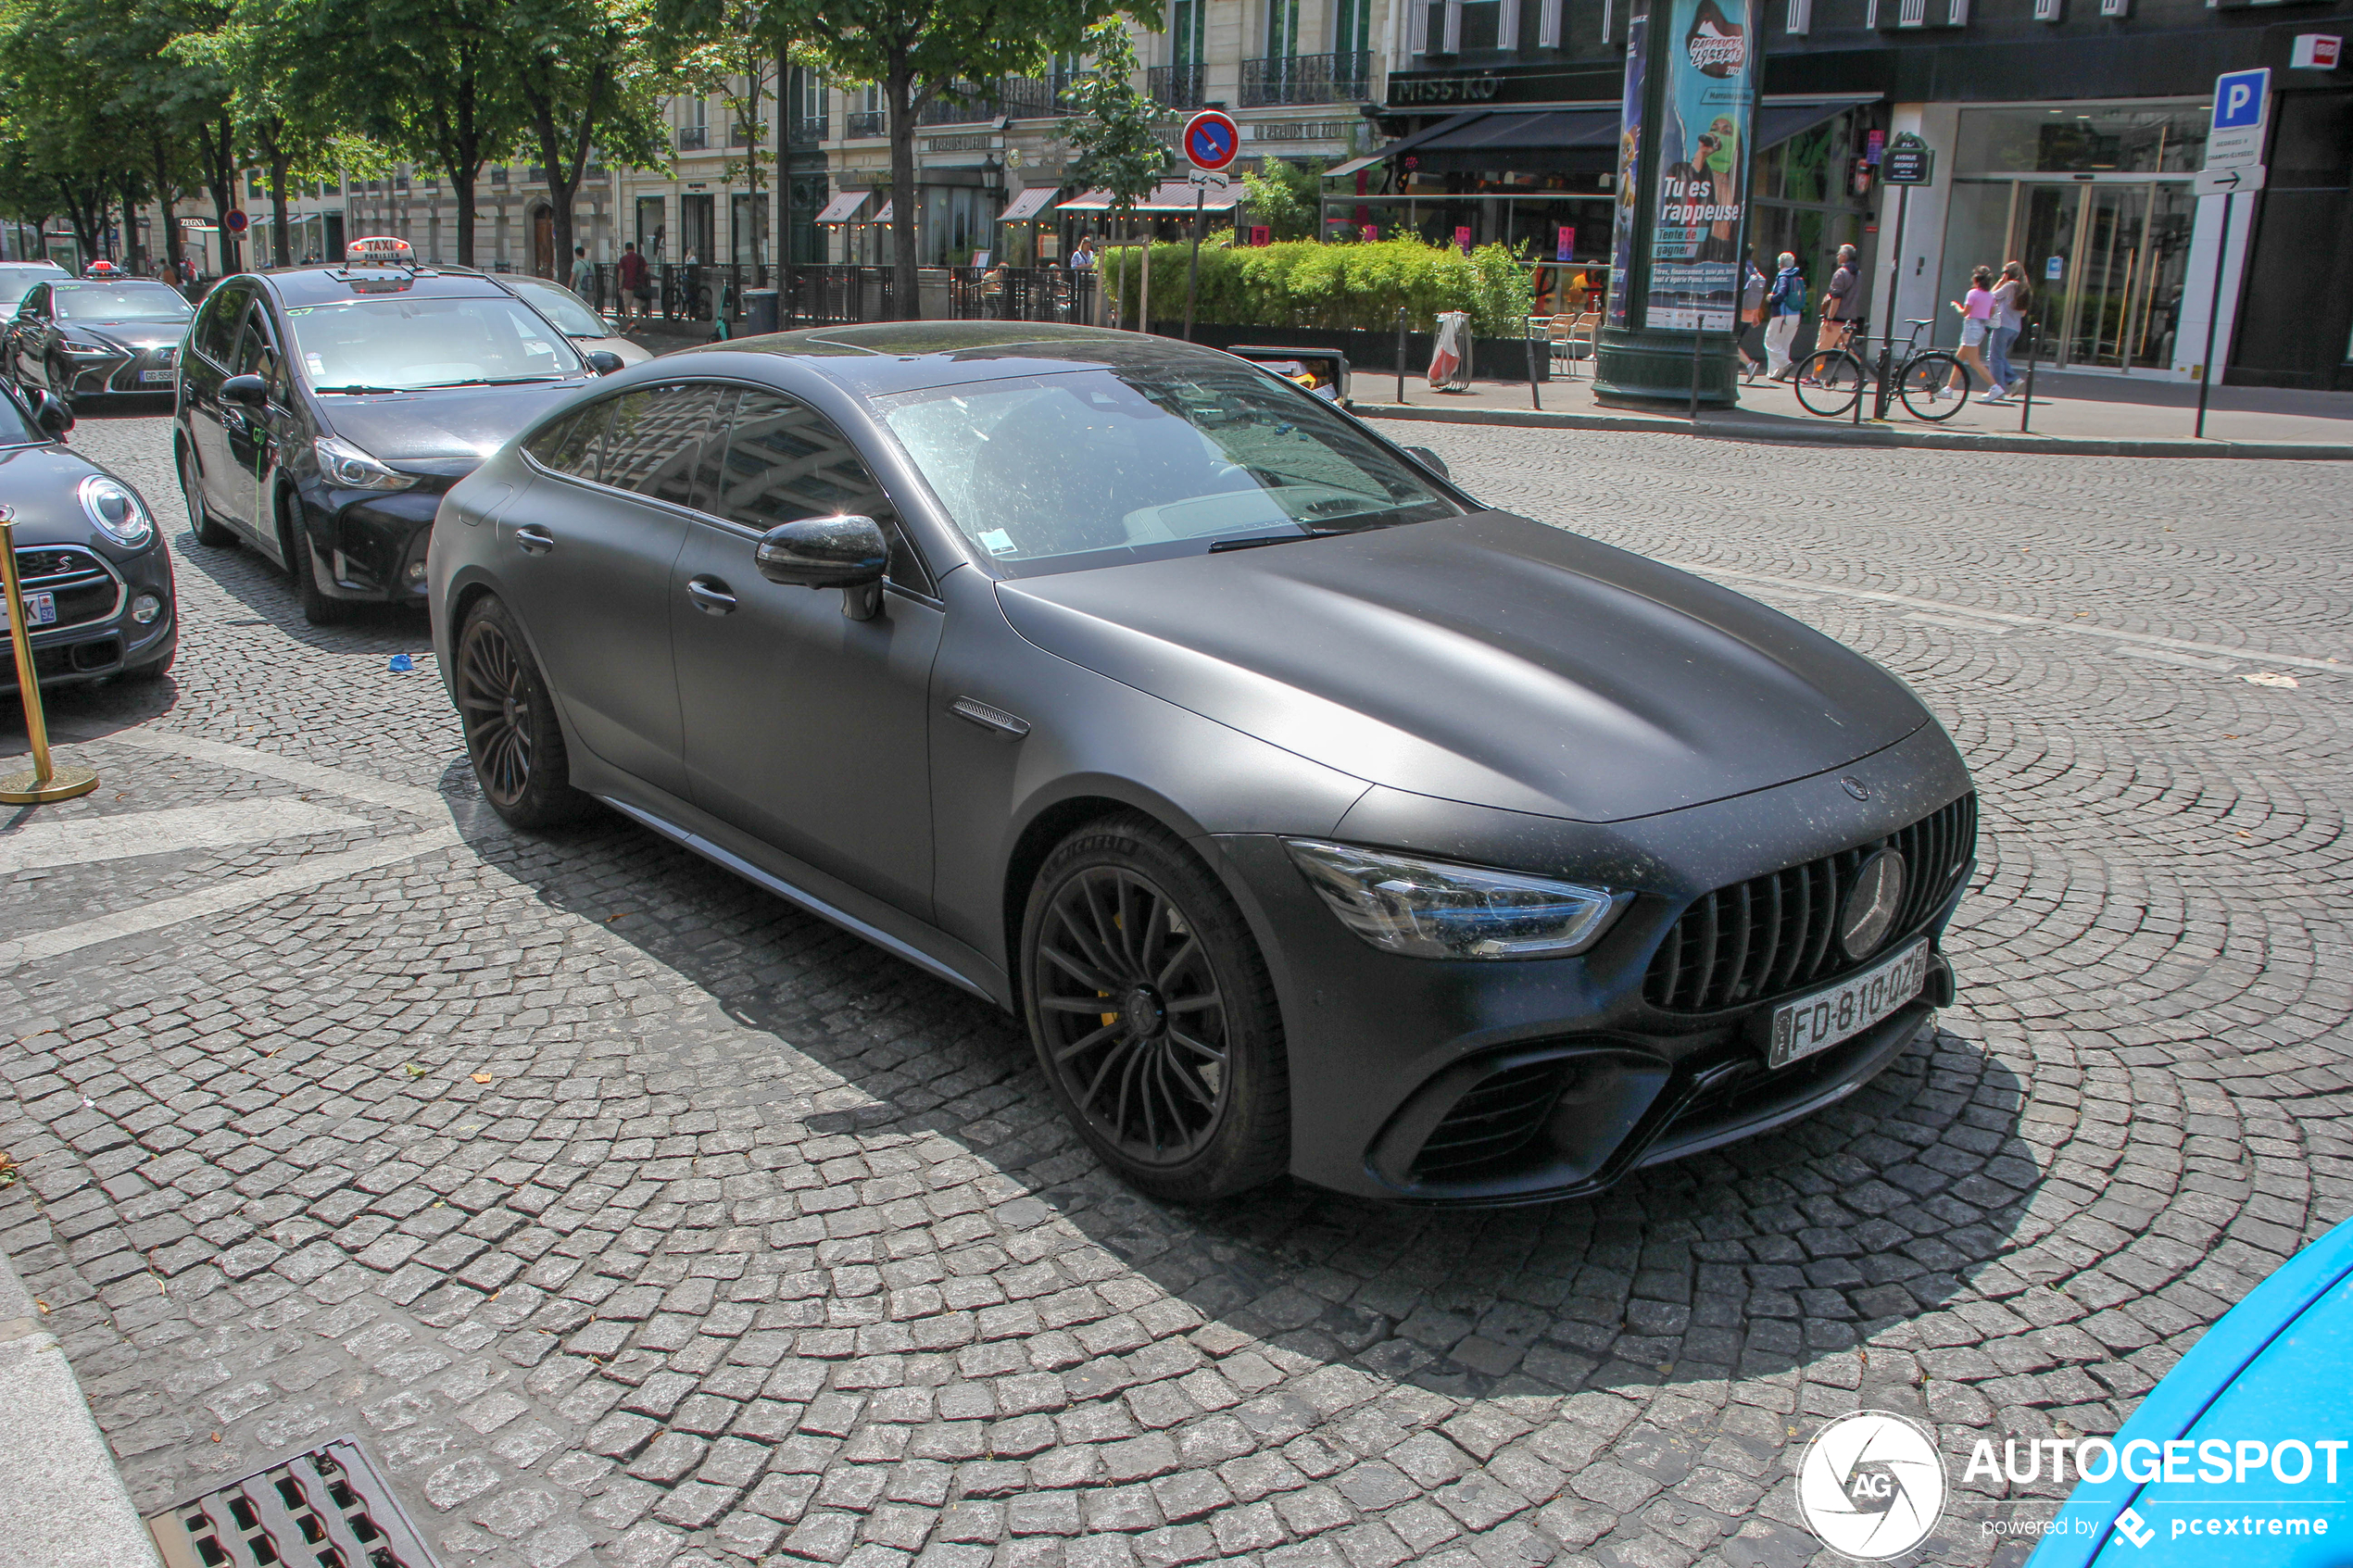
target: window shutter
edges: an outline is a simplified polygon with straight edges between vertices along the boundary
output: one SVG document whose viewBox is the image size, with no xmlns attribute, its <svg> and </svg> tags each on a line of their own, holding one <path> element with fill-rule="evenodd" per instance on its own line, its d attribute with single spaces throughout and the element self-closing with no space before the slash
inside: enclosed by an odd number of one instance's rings
<svg viewBox="0 0 2353 1568">
<path fill-rule="evenodd" d="M 1504 49 L 1517 51 L 1519 44 L 1520 0 L 1500 0 L 1498 19 L 1498 45 Z"/>
<path fill-rule="evenodd" d="M 1538 46 L 1541 48 L 1556 48 L 1561 46 L 1564 0 L 1540 0 Z"/>
<path fill-rule="evenodd" d="M 1924 26 L 1926 21 L 1926 0 L 1900 0 L 1897 26 L 1905 28 L 1916 28 Z"/>
<path fill-rule="evenodd" d="M 1788 0 L 1785 20 L 1785 30 L 1790 35 L 1804 36 L 1810 31 L 1810 0 Z"/>
<path fill-rule="evenodd" d="M 1444 0 L 1442 52 L 1450 56 L 1460 53 L 1464 0 Z"/>
<path fill-rule="evenodd" d="M 2131 15 L 2131 0 L 2101 0 L 2100 13 L 2103 17 L 2117 18 L 2125 18 Z"/>
<path fill-rule="evenodd" d="M 1958 28 L 1967 26 L 1969 19 L 1969 0 L 1948 0 L 1946 21 L 1947 26 Z"/>
<path fill-rule="evenodd" d="M 2035 0 L 2033 16 L 2039 21 L 2057 23 L 2063 19 L 2063 0 Z"/>
<path fill-rule="evenodd" d="M 1425 0 L 1400 0 L 1407 8 L 1407 51 L 1410 56 L 1420 56 L 1428 53 L 1428 6 Z"/>
</svg>

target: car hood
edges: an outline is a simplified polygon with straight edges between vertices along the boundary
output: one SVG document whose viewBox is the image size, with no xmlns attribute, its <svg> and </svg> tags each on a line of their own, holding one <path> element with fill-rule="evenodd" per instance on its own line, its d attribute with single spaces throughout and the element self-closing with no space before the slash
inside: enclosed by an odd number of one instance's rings
<svg viewBox="0 0 2353 1568">
<path fill-rule="evenodd" d="M 77 492 L 82 480 L 104 471 L 60 445 L 0 446 L 0 496 L 12 510 L 13 533 L 19 546 L 91 543 L 96 531 L 80 506 Z"/>
<path fill-rule="evenodd" d="M 449 473 L 452 463 L 463 463 L 467 471 L 585 383 L 577 381 L 356 396 L 321 396 L 317 402 L 332 432 L 389 464 L 422 472 Z"/>
<path fill-rule="evenodd" d="M 1010 621 L 1028 641 L 1062 658 L 1368 782 L 1472 804 L 1592 822 L 1617 821 L 1724 798 L 1832 769 L 1895 743 L 1930 718 L 1904 684 L 1855 653 L 1772 609 L 1713 583 L 1557 529 L 1497 512 L 1441 522 L 1000 583 L 997 595 Z"/>
<path fill-rule="evenodd" d="M 99 338 L 128 348 L 142 350 L 180 345 L 189 330 L 186 322 L 128 321 L 115 322 L 70 320 L 58 323 L 61 333 L 66 336 L 84 335 Z"/>
</svg>

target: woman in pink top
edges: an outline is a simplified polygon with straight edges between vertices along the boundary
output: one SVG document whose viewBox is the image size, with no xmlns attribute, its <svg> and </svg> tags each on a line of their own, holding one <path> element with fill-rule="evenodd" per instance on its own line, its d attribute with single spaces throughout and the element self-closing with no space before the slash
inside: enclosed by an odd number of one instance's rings
<svg viewBox="0 0 2353 1568">
<path fill-rule="evenodd" d="M 1964 317 L 1957 366 L 1948 386 L 1932 395 L 1939 400 L 1946 396 L 1965 397 L 1969 388 L 1969 371 L 1984 379 L 1989 385 L 1998 387 L 1982 356 L 1996 302 L 1991 290 L 1994 275 L 1989 267 L 1980 266 L 1972 272 L 1972 286 L 1963 301 L 1950 302 Z"/>
</svg>

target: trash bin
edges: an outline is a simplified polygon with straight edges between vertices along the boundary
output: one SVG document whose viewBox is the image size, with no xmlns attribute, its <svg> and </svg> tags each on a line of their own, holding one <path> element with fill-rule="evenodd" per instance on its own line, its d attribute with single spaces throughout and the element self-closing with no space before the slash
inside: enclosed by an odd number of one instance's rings
<svg viewBox="0 0 2353 1568">
<path fill-rule="evenodd" d="M 743 297 L 745 308 L 744 331 L 747 335 L 773 333 L 778 330 L 779 291 L 774 288 L 746 290 Z"/>
</svg>

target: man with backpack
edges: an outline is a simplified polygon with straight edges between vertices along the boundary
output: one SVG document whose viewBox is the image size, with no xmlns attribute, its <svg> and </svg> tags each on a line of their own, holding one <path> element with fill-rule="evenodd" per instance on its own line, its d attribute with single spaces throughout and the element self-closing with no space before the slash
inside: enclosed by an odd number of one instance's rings
<svg viewBox="0 0 2353 1568">
<path fill-rule="evenodd" d="M 1806 286 L 1793 253 L 1783 252 L 1778 257 L 1779 270 L 1766 302 L 1768 320 L 1765 339 L 1769 376 L 1776 381 L 1787 381 L 1793 372 L 1791 350 L 1806 307 Z"/>
<path fill-rule="evenodd" d="M 621 320 L 627 321 L 633 313 L 641 318 L 649 314 L 649 282 L 646 261 L 632 241 L 625 244 L 618 268 Z"/>
</svg>

